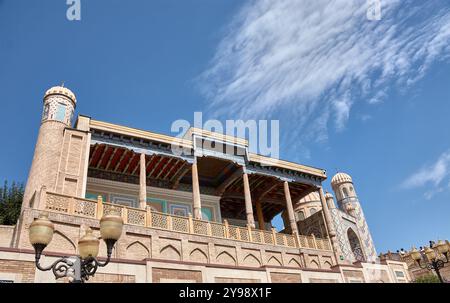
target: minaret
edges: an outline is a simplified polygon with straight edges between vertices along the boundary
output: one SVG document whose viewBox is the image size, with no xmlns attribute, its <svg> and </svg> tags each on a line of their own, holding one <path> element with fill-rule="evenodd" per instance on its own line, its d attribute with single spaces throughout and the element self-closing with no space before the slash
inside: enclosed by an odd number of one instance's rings
<svg viewBox="0 0 450 303">
<path fill-rule="evenodd" d="M 328 192 L 326 192 L 325 197 L 328 207 L 330 210 L 333 209 L 337 208 L 336 207 L 334 202 L 334 198 L 332 194 Z"/>
<path fill-rule="evenodd" d="M 352 179 L 348 174 L 342 173 L 338 173 L 331 179 L 331 184 L 337 200 L 338 208 L 355 218 L 360 238 L 361 245 L 364 251 L 367 261 L 375 261 L 377 255 L 373 241 L 360 203 L 355 190 Z"/>
<path fill-rule="evenodd" d="M 62 86 L 55 86 L 46 91 L 43 101 L 43 112 L 35 150 L 24 194 L 24 198 L 22 208 L 31 206 L 30 201 L 35 193 L 37 194 L 44 185 L 47 190 L 55 191 L 58 172 L 58 168 L 63 144 L 65 128 L 71 127 L 76 104 L 76 98 L 73 92 Z"/>
</svg>

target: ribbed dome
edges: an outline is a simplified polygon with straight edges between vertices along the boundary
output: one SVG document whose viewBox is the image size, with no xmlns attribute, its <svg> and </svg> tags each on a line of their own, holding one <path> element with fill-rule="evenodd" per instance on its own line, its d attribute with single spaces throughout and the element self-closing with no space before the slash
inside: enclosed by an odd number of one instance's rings
<svg viewBox="0 0 450 303">
<path fill-rule="evenodd" d="M 76 102 L 76 98 L 74 93 L 69 89 L 65 87 L 61 86 L 54 86 L 46 91 L 44 98 L 44 99 L 48 96 L 50 95 L 57 94 L 66 96 L 71 99 L 75 106 Z"/>
<path fill-rule="evenodd" d="M 320 197 L 318 193 L 319 192 L 313 191 L 315 192 L 312 192 L 303 198 L 299 200 L 299 204 L 303 203 L 316 202 L 320 202 Z"/>
<path fill-rule="evenodd" d="M 346 183 L 348 182 L 352 183 L 352 179 L 349 175 L 345 173 L 340 172 L 333 176 L 333 177 L 331 181 L 331 185 L 334 186 L 342 183 Z"/>
</svg>

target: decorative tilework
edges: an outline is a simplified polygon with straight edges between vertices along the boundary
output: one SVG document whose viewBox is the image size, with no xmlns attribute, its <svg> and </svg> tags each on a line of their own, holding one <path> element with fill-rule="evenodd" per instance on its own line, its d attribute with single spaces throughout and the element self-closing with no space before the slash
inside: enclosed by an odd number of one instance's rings
<svg viewBox="0 0 450 303">
<path fill-rule="evenodd" d="M 103 201 L 106 202 L 107 202 L 108 195 L 106 193 L 90 192 L 86 192 L 85 197 L 86 199 L 97 200 L 98 198 L 98 196 L 102 196 Z"/>
<path fill-rule="evenodd" d="M 213 209 L 208 207 L 203 207 L 201 208 L 202 218 L 203 220 L 212 221 L 213 221 Z"/>
<path fill-rule="evenodd" d="M 189 213 L 192 213 L 190 205 L 184 204 L 182 204 L 170 203 L 169 207 L 170 211 L 171 214 L 179 216 L 188 216 Z"/>
<path fill-rule="evenodd" d="M 118 204 L 131 207 L 137 207 L 138 204 L 137 199 L 136 197 L 132 196 L 121 195 L 111 194 L 111 202 L 115 204 Z"/>
<path fill-rule="evenodd" d="M 151 198 L 147 198 L 147 203 L 151 208 L 154 211 L 163 213 L 167 213 L 167 201 L 161 199 Z"/>
</svg>

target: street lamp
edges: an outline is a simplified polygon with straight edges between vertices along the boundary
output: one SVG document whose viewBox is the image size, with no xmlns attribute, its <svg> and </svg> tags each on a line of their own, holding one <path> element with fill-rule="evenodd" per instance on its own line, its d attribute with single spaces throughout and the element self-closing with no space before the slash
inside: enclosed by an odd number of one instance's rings
<svg viewBox="0 0 450 303">
<path fill-rule="evenodd" d="M 430 241 L 430 247 L 425 248 L 423 252 L 419 251 L 415 248 L 410 251 L 410 255 L 413 260 L 417 263 L 419 267 L 423 269 L 434 270 L 436 273 L 441 283 L 445 283 L 440 273 L 440 269 L 442 269 L 445 264 L 449 262 L 449 244 L 441 240 L 440 239 L 436 245 L 433 241 Z M 442 257 L 444 255 L 445 259 Z"/>
<path fill-rule="evenodd" d="M 39 217 L 32 222 L 29 229 L 29 239 L 35 251 L 35 260 L 36 266 L 39 270 L 44 271 L 52 270 L 56 278 L 68 277 L 73 283 L 83 283 L 96 273 L 98 267 L 105 267 L 110 261 L 113 248 L 116 242 L 120 237 L 122 233 L 123 221 L 119 215 L 111 213 L 103 216 L 100 221 L 100 230 L 101 238 L 104 240 L 107 247 L 107 257 L 106 261 L 102 263 L 97 260 L 97 256 L 99 251 L 99 241 L 93 234 L 91 228 L 87 229 L 86 233 L 78 242 L 79 256 L 63 257 L 57 260 L 47 268 L 40 265 L 39 261 L 43 251 L 47 245 L 51 242 L 54 231 L 54 225 L 48 218 L 47 213 L 42 213 Z"/>
</svg>

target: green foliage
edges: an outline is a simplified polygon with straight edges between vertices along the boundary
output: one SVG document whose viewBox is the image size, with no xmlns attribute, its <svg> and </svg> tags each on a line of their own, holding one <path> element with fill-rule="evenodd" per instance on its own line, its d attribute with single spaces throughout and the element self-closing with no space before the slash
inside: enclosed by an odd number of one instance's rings
<svg viewBox="0 0 450 303">
<path fill-rule="evenodd" d="M 427 274 L 429 275 L 422 276 L 418 278 L 413 282 L 417 283 L 440 283 L 439 279 L 436 275 L 432 274 Z"/>
<path fill-rule="evenodd" d="M 23 184 L 14 182 L 9 186 L 6 180 L 3 187 L 0 187 L 0 225 L 15 225 L 19 217 L 23 198 L 24 188 Z"/>
</svg>

